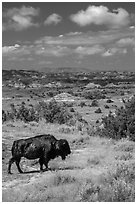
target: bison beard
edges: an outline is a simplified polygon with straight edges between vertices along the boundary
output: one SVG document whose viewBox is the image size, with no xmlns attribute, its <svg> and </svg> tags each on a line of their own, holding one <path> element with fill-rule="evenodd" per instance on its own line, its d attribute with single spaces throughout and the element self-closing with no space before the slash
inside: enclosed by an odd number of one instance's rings
<svg viewBox="0 0 137 204">
<path fill-rule="evenodd" d="M 63 139 L 57 140 L 54 136 L 50 135 L 38 135 L 40 136 L 31 137 L 33 138 L 23 139 L 17 140 L 13 142 L 12 151 L 12 158 L 9 160 L 8 173 L 12 174 L 11 173 L 11 165 L 15 162 L 20 173 L 24 173 L 23 172 L 20 167 L 19 162 L 20 164 L 21 157 L 24 157 L 31 160 L 31 159 L 35 159 L 39 158 L 40 170 L 41 171 L 43 171 L 43 163 L 46 167 L 47 170 L 48 168 L 48 162 L 56 157 L 61 156 L 62 160 L 65 160 L 66 156 L 71 153 L 69 145 L 67 141 L 68 140 Z"/>
</svg>

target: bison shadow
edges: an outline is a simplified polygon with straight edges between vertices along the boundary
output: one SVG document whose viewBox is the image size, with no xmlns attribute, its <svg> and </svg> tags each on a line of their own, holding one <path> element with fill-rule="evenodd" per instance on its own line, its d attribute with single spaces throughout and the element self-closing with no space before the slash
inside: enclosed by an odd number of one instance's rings
<svg viewBox="0 0 137 204">
<path fill-rule="evenodd" d="M 81 167 L 73 167 L 69 166 L 71 167 L 59 167 L 55 168 L 51 167 L 53 168 L 49 168 L 47 169 L 49 170 L 45 169 L 41 172 L 40 170 L 36 170 L 28 171 L 23 172 L 23 174 L 27 174 L 36 173 L 40 173 L 49 172 L 53 172 L 67 170 L 71 170 L 80 169 L 84 169 Z"/>
</svg>

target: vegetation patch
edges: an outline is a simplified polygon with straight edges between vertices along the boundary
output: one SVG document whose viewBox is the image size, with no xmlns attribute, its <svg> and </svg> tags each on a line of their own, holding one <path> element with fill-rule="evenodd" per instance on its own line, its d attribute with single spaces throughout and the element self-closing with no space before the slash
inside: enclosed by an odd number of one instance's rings
<svg viewBox="0 0 137 204">
<path fill-rule="evenodd" d="M 124 163 L 122 164 L 117 164 L 116 169 L 112 171 L 105 175 L 104 180 L 103 182 L 99 184 L 95 184 L 93 181 L 87 180 L 80 192 L 79 195 L 80 196 L 79 200 L 85 202 L 130 202 L 134 202 L 135 200 L 135 180 L 134 165 L 131 165 L 131 166 Z"/>
<path fill-rule="evenodd" d="M 64 175 L 60 173 L 57 173 L 53 178 L 51 182 L 53 186 L 57 186 L 67 184 L 76 182 L 76 178 L 68 174 L 69 175 Z"/>
<path fill-rule="evenodd" d="M 102 112 L 101 108 L 99 108 L 95 110 L 95 113 L 102 113 Z"/>
<path fill-rule="evenodd" d="M 124 108 L 123 106 L 120 108 L 116 110 L 115 114 L 114 114 L 110 112 L 107 117 L 102 118 L 102 123 L 104 126 L 104 128 L 100 130 L 100 136 L 104 136 L 109 137 L 115 139 L 127 138 L 130 140 L 135 141 L 135 97 L 132 97 L 131 99 L 126 102 Z"/>
<path fill-rule="evenodd" d="M 42 101 L 37 104 L 39 105 L 28 107 L 26 106 L 24 102 L 22 102 L 22 103 L 18 108 L 13 104 L 10 105 L 11 109 L 11 112 L 2 110 L 2 121 L 5 122 L 9 120 L 13 120 L 11 121 L 17 120 L 21 120 L 25 122 L 29 122 L 34 121 L 39 122 L 39 120 L 44 119 L 48 123 L 55 123 L 62 124 L 75 125 L 76 121 L 85 122 L 86 122 L 78 112 L 75 112 L 75 110 L 71 108 L 71 110 L 70 111 L 68 107 L 66 107 L 66 103 L 60 103 L 53 99 L 52 101 L 46 102 Z"/>
</svg>

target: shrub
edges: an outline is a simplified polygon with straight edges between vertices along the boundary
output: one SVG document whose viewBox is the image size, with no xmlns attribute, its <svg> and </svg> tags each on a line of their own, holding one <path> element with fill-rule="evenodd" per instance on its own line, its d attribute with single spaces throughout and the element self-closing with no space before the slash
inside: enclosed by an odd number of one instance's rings
<svg viewBox="0 0 137 204">
<path fill-rule="evenodd" d="M 85 99 L 91 99 L 92 101 L 93 97 L 93 93 L 91 92 L 83 92 L 82 95 Z"/>
<path fill-rule="evenodd" d="M 109 106 L 107 104 L 103 106 L 106 107 L 104 108 L 109 109 Z"/>
<path fill-rule="evenodd" d="M 59 127 L 59 132 L 62 133 L 68 134 L 74 131 L 75 130 L 69 127 L 61 127 L 60 129 Z"/>
<path fill-rule="evenodd" d="M 25 122 L 35 121 L 38 122 L 39 120 L 39 116 L 37 112 L 33 107 L 29 108 L 26 107 L 24 101 L 21 105 L 20 104 L 18 109 L 17 109 L 14 104 L 12 104 L 10 105 L 11 109 L 10 113 L 8 110 L 7 112 L 3 111 L 3 122 L 7 121 L 8 120 L 21 120 Z"/>
<path fill-rule="evenodd" d="M 127 138 L 133 141 L 135 141 L 135 99 L 133 96 L 133 98 L 129 100 L 125 103 L 125 107 L 122 107 L 116 110 L 115 115 L 113 113 L 109 113 L 109 115 L 103 118 L 102 117 L 102 122 L 104 125 L 104 129 L 102 130 L 100 135 L 102 136 L 106 136 L 115 139 Z"/>
<path fill-rule="evenodd" d="M 86 103 L 82 101 L 81 101 L 79 105 L 81 107 L 87 106 L 86 105 Z"/>
<path fill-rule="evenodd" d="M 70 112 L 75 112 L 74 108 L 72 108 L 74 107 L 70 108 Z"/>
<path fill-rule="evenodd" d="M 7 120 L 6 117 L 6 113 L 3 109 L 2 112 L 2 122 L 5 122 Z"/>
<path fill-rule="evenodd" d="M 100 187 L 92 182 L 93 181 L 88 181 L 83 185 L 83 189 L 82 187 L 79 197 L 80 197 L 80 202 L 96 202 L 97 200 L 97 196 L 100 190 Z"/>
<path fill-rule="evenodd" d="M 35 121 L 38 122 L 39 120 L 39 115 L 37 111 L 35 111 L 35 109 L 33 107 L 29 108 L 25 107 L 25 105 L 21 105 L 18 110 L 17 112 L 16 119 L 19 119 L 24 121 L 25 122 Z"/>
<path fill-rule="evenodd" d="M 52 180 L 53 186 L 57 186 L 67 184 L 76 182 L 76 178 L 70 175 L 62 175 L 58 173 L 59 174 L 56 174 L 53 178 L 53 182 Z"/>
<path fill-rule="evenodd" d="M 102 113 L 101 109 L 99 108 L 95 110 L 95 113 Z"/>
<path fill-rule="evenodd" d="M 110 99 L 107 99 L 106 103 L 113 103 L 114 101 Z"/>
<path fill-rule="evenodd" d="M 97 107 L 98 105 L 98 101 L 95 99 L 94 99 L 91 104 L 91 106 Z"/>
<path fill-rule="evenodd" d="M 56 100 L 52 99 L 49 103 L 45 102 L 39 102 L 39 106 L 38 104 L 37 109 L 42 118 L 46 119 L 47 122 L 52 123 L 56 122 L 60 124 L 62 124 L 66 123 L 69 119 L 73 117 L 71 113 L 69 112 L 67 108 L 66 108 L 60 103 L 56 102 Z"/>
<path fill-rule="evenodd" d="M 54 95 L 54 93 L 50 91 L 46 93 L 48 95 L 46 96 L 53 97 Z"/>
<path fill-rule="evenodd" d="M 97 99 L 105 99 L 106 97 L 101 91 L 97 90 L 95 91 L 86 91 L 82 93 L 82 96 L 86 98 L 87 99 L 92 99 L 90 100 Z"/>
</svg>

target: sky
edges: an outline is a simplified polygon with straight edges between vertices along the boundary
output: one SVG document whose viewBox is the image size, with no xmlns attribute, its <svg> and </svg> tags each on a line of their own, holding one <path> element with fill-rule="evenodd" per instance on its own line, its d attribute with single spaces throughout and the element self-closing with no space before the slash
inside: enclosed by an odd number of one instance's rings
<svg viewBox="0 0 137 204">
<path fill-rule="evenodd" d="M 55 2 L 2 2 L 2 69 L 15 69 L 40 70 L 47 67 L 55 68 L 60 67 L 74 67 L 87 68 L 96 71 L 101 70 L 134 71 L 135 69 L 135 2 Z"/>
</svg>

